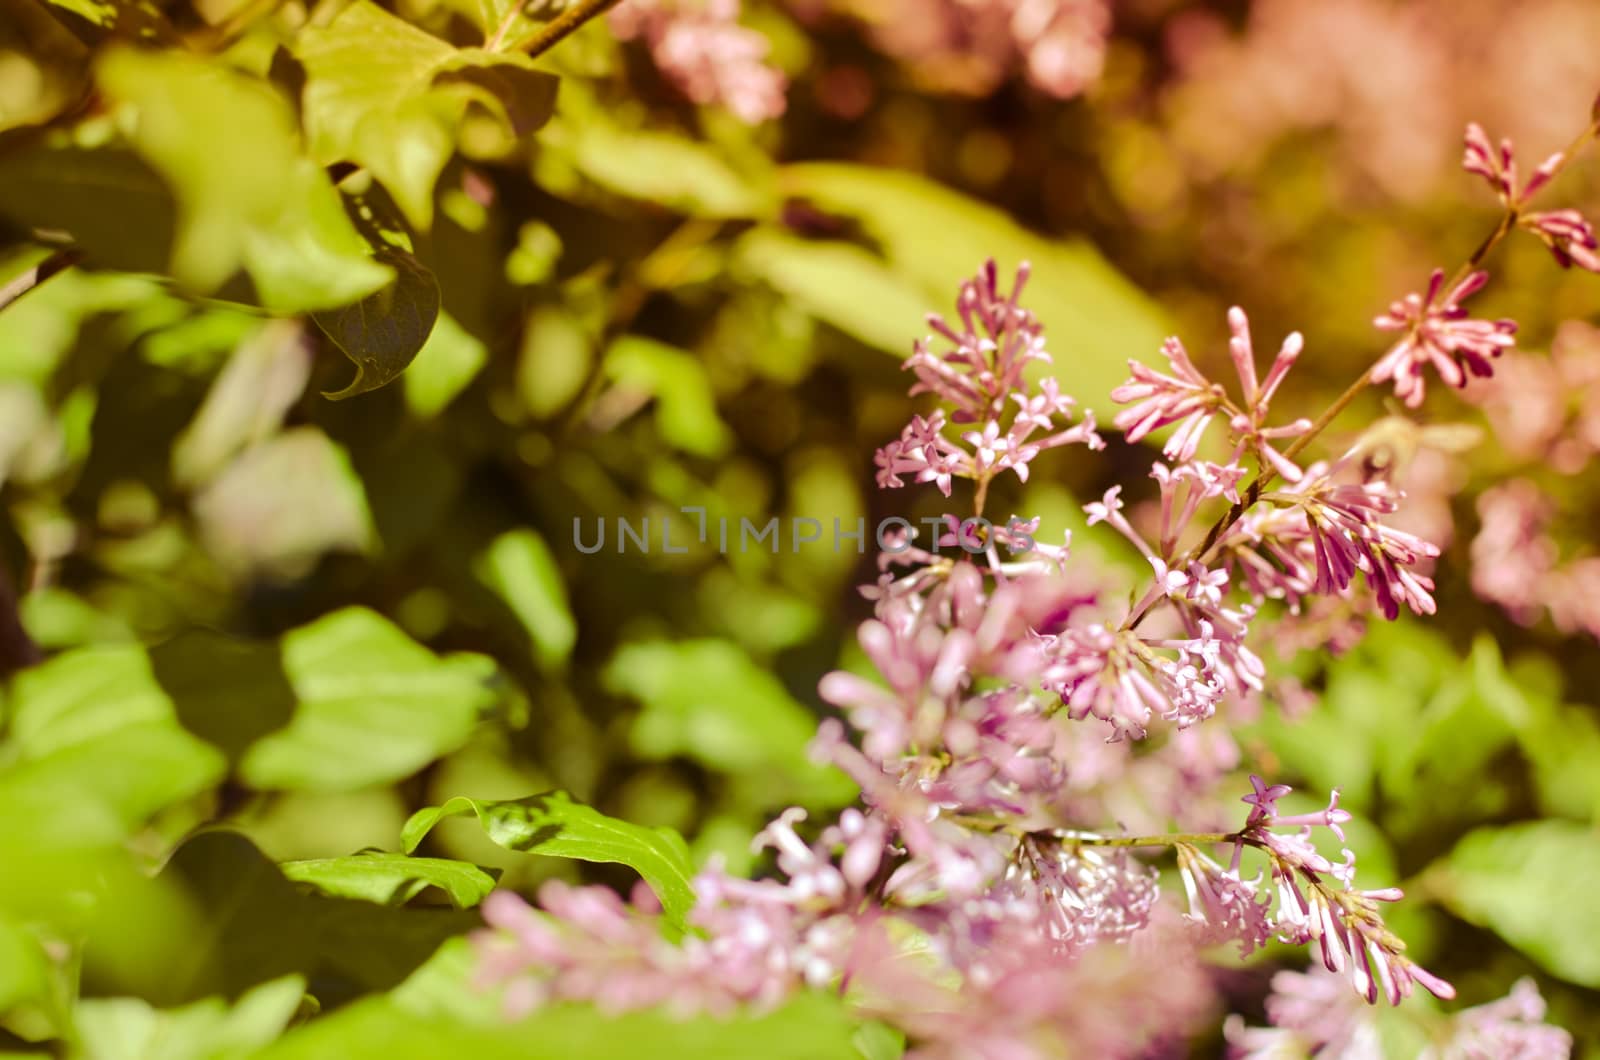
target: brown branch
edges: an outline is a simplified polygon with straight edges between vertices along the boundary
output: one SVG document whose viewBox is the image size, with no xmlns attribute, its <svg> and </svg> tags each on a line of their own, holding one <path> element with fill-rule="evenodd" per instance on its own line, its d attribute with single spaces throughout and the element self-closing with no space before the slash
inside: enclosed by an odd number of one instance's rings
<svg viewBox="0 0 1600 1060">
<path fill-rule="evenodd" d="M 0 290 L 0 311 L 53 276 L 78 262 L 82 254 L 74 247 L 68 247 L 56 251 L 4 285 Z"/>
<path fill-rule="evenodd" d="M 586 23 L 616 5 L 621 0 L 577 0 L 526 40 L 519 40 L 509 50 L 524 51 L 531 57 L 535 57 L 550 49 Z M 506 36 L 525 6 L 518 2 L 486 44 L 487 49 L 493 51 L 500 49 Z"/>
</svg>

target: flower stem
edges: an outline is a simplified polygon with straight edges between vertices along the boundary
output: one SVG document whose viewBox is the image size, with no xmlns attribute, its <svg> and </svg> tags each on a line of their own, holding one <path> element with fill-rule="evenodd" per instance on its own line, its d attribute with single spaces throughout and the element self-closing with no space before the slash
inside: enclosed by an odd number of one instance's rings
<svg viewBox="0 0 1600 1060">
<path fill-rule="evenodd" d="M 1209 833 L 1176 833 L 1160 835 L 1134 836 L 1103 836 L 1090 833 L 1050 833 L 1053 837 L 1081 846 L 1126 847 L 1153 847 L 1229 843 L 1237 841 L 1240 837 L 1236 832 L 1223 833 L 1213 832 Z"/>
</svg>

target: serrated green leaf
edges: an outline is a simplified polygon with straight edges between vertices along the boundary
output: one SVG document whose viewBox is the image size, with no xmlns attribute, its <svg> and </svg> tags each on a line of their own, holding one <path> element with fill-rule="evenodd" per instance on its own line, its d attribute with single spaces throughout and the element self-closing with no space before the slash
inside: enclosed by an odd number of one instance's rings
<svg viewBox="0 0 1600 1060">
<path fill-rule="evenodd" d="M 1593 900 L 1593 881 L 1600 877 L 1600 831 L 1572 822 L 1547 820 L 1497 828 L 1480 829 L 1466 836 L 1445 859 L 1427 872 L 1429 881 L 1446 906 L 1464 918 L 1492 930 L 1557 976 L 1591 988 L 1600 986 L 1600 951 L 1592 942 L 1600 933 L 1600 905 Z"/>
<path fill-rule="evenodd" d="M 255 787 L 324 790 L 351 790 L 404 777 L 466 742 L 480 713 L 497 701 L 492 660 L 476 655 L 435 656 L 381 616 L 361 608 L 348 608 L 288 633 L 282 640 L 283 666 L 297 701 L 287 726 L 264 737 L 251 747 L 241 762 L 241 775 Z"/>
<path fill-rule="evenodd" d="M 431 885 L 444 891 L 459 909 L 474 906 L 494 888 L 495 877 L 481 868 L 468 862 L 434 858 L 413 858 L 403 854 L 369 851 L 345 857 L 288 861 L 279 864 L 279 869 L 289 880 L 309 885 L 327 896 L 362 900 L 384 905 L 402 905 Z"/>
<path fill-rule="evenodd" d="M 1108 393 L 1127 378 L 1127 360 L 1153 356 L 1171 327 L 1162 308 L 1125 278 L 1088 241 L 1054 241 L 1024 229 L 1004 213 L 911 173 L 837 163 L 805 163 L 780 169 L 778 184 L 783 194 L 803 199 L 826 212 L 854 219 L 881 250 L 884 260 L 896 273 L 917 284 L 928 300 L 925 309 L 949 313 L 960 282 L 973 276 L 986 259 L 994 257 L 1005 275 L 1027 260 L 1033 268 L 1023 299 L 1044 324 L 1055 360 L 1050 370 L 1071 384 L 1065 388 L 1105 420 L 1116 411 Z M 926 331 L 921 327 L 904 337 L 903 351 Z"/>
<path fill-rule="evenodd" d="M 695 900 L 691 882 L 693 872 L 684 840 L 669 829 L 643 827 L 613 818 L 572 800 L 565 792 L 555 791 L 510 801 L 489 801 L 457 796 L 440 806 L 420 809 L 406 824 L 401 835 L 405 851 L 413 851 L 432 828 L 443 818 L 473 813 L 495 843 L 519 852 L 627 865 L 639 873 L 659 898 L 667 921 L 680 929 Z"/>
</svg>

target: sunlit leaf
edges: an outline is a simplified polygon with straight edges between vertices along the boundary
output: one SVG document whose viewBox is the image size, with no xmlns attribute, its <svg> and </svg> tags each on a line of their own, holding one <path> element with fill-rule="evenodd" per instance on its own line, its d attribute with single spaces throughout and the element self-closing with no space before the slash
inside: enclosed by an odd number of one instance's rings
<svg viewBox="0 0 1600 1060">
<path fill-rule="evenodd" d="M 488 352 L 484 344 L 462 328 L 448 313 L 441 311 L 427 340 L 403 375 L 406 404 L 417 417 L 427 419 L 436 416 L 472 382 L 487 361 Z"/>
<path fill-rule="evenodd" d="M 547 666 L 558 666 L 566 661 L 577 639 L 577 626 L 571 612 L 560 570 L 548 545 L 531 529 L 507 531 L 498 537 L 476 561 L 477 576 L 497 592 L 512 609 L 531 639 L 540 660 Z"/>
<path fill-rule="evenodd" d="M 459 909 L 474 906 L 494 888 L 494 875 L 470 863 L 439 858 L 417 858 L 391 853 L 369 851 L 345 857 L 281 862 L 278 869 L 291 881 L 306 884 L 331 897 L 357 899 L 385 905 L 403 904 L 430 886 L 442 890 Z"/>
<path fill-rule="evenodd" d="M 495 703 L 499 695 L 490 684 L 496 669 L 488 658 L 468 655 L 435 656 L 376 613 L 349 607 L 289 633 L 282 640 L 283 665 L 298 702 L 287 726 L 262 738 L 245 754 L 240 771 L 254 787 L 350 790 L 406 776 L 465 743 L 479 714 Z"/>
<path fill-rule="evenodd" d="M 346 453 L 317 428 L 307 426 L 285 431 L 241 453 L 193 499 L 203 539 L 235 572 L 274 571 L 290 575 L 302 572 L 328 551 L 365 552 L 373 543 L 375 534 L 361 479 L 356 476 Z"/>
<path fill-rule="evenodd" d="M 661 1009 L 608 1014 L 593 1006 L 561 1005 L 547 1008 L 519 1021 L 483 1024 L 443 1010 L 423 1014 L 402 1009 L 386 998 L 366 1000 L 294 1031 L 260 1055 L 262 1060 L 343 1060 L 354 1055 L 381 1055 L 388 1060 L 435 1060 L 442 1056 L 470 1056 L 480 1060 L 566 1060 L 577 1055 L 594 1060 L 635 1060 L 642 1056 L 691 1057 L 726 1060 L 760 1057 L 764 1060 L 858 1059 L 851 1039 L 856 1024 L 840 999 L 819 992 L 805 993 L 765 1016 L 737 1015 L 726 1018 L 680 1019 Z"/>
<path fill-rule="evenodd" d="M 264 441 L 278 429 L 291 404 L 301 396 L 311 371 L 311 353 L 303 328 L 297 320 L 272 321 L 237 346 L 223 371 L 218 376 L 198 414 L 177 441 L 172 453 L 173 477 L 178 484 L 191 489 L 210 480 L 239 449 Z"/>
<path fill-rule="evenodd" d="M 919 284 L 896 271 L 871 252 L 844 242 L 809 240 L 772 228 L 755 228 L 740 239 L 734 259 L 741 268 L 751 272 L 811 314 L 868 345 L 896 355 L 909 354 L 914 340 L 924 334 L 926 314 L 938 303 L 931 303 Z"/>
<path fill-rule="evenodd" d="M 48 844 L 92 844 L 120 839 L 166 807 L 201 792 L 221 779 L 225 766 L 222 754 L 181 729 L 172 703 L 154 679 L 142 649 L 131 647 L 82 649 L 64 654 L 22 675 L 14 688 L 10 706 L 10 738 L 0 759 L 0 795 L 13 836 L 33 836 Z"/>
<path fill-rule="evenodd" d="M 714 218 L 740 218 L 772 216 L 777 205 L 769 174 L 748 175 L 737 169 L 712 146 L 668 131 L 627 127 L 610 114 L 595 100 L 575 88 L 564 91 L 557 118 L 539 138 L 541 149 L 536 174 L 559 193 L 565 186 L 561 171 L 575 173 L 601 190 L 632 200 L 694 216 Z"/>
<path fill-rule="evenodd" d="M 474 813 L 491 839 L 500 845 L 520 852 L 626 865 L 636 870 L 655 892 L 669 921 L 680 927 L 695 899 L 690 881 L 693 873 L 683 839 L 668 829 L 648 828 L 612 818 L 572 800 L 566 793 L 557 791 L 509 801 L 487 801 L 458 796 L 440 806 L 421 809 L 405 825 L 402 837 L 405 850 L 413 851 L 438 821 L 447 817 Z"/>
<path fill-rule="evenodd" d="M 1033 268 L 1024 299 L 1044 323 L 1055 358 L 1053 369 L 1073 396 L 1107 420 L 1115 408 L 1107 395 L 1127 377 L 1127 360 L 1153 356 L 1171 327 L 1161 307 L 1120 274 L 1088 241 L 1053 241 L 1024 229 L 999 210 L 942 187 L 917 174 L 838 163 L 810 163 L 784 167 L 778 183 L 785 194 L 805 200 L 824 211 L 854 219 L 877 246 L 894 272 L 915 283 L 929 300 L 924 309 L 950 313 L 958 283 L 972 276 L 987 258 L 994 257 L 1005 275 L 1027 260 Z M 904 350 L 926 330 L 920 327 L 905 338 Z"/>
<path fill-rule="evenodd" d="M 543 123 L 554 104 L 556 79 L 533 68 L 527 56 L 457 49 L 365 0 L 356 0 L 326 26 L 310 26 L 300 33 L 292 49 L 308 73 L 302 105 L 313 152 L 322 162 L 349 161 L 366 167 L 390 192 L 410 223 L 423 230 L 432 224 L 434 186 L 455 146 L 457 128 L 469 104 L 476 103 L 495 111 L 517 135 Z"/>
<path fill-rule="evenodd" d="M 99 84 L 110 99 L 128 107 L 131 144 L 172 188 L 178 202 L 177 227 L 172 246 L 171 273 L 198 291 L 214 291 L 242 265 L 248 267 L 264 305 L 288 312 L 344 304 L 377 290 L 393 274 L 369 258 L 368 248 L 346 218 L 325 173 L 300 153 L 298 131 L 289 104 L 269 85 L 217 64 L 176 53 L 152 54 L 117 49 L 100 60 Z"/>
<path fill-rule="evenodd" d="M 688 452 L 714 457 L 725 452 L 732 442 L 732 434 L 717 412 L 715 395 L 704 367 L 694 354 L 641 336 L 628 335 L 618 338 L 603 355 L 606 375 L 620 388 L 654 398 L 656 422 L 664 440 Z"/>
<path fill-rule="evenodd" d="M 1587 987 L 1600 987 L 1600 952 L 1591 942 L 1600 932 L 1600 905 L 1592 900 L 1593 881 L 1600 876 L 1600 832 L 1576 823 L 1549 820 L 1475 831 L 1462 840 L 1444 861 L 1428 871 L 1432 888 L 1450 909 L 1474 923 L 1488 927 L 1556 975 Z"/>
<path fill-rule="evenodd" d="M 796 800 L 818 804 L 841 803 L 855 796 L 855 788 L 841 773 L 813 764 L 806 750 L 816 731 L 816 717 L 793 699 L 779 680 L 732 642 L 716 640 L 641 642 L 624 646 L 607 666 L 603 676 L 609 689 L 639 699 L 646 707 L 629 730 L 629 739 L 636 752 L 656 760 L 683 755 L 723 772 L 745 775 L 774 802 Z"/>
<path fill-rule="evenodd" d="M 219 1057 L 235 1056 L 264 1047 L 279 1036 L 294 1015 L 306 990 L 303 978 L 288 976 L 259 985 L 239 997 L 231 1006 L 219 998 L 208 998 L 176 1009 L 158 1009 L 138 998 L 85 999 L 74 1012 L 82 1060 L 214 1060 Z"/>
</svg>

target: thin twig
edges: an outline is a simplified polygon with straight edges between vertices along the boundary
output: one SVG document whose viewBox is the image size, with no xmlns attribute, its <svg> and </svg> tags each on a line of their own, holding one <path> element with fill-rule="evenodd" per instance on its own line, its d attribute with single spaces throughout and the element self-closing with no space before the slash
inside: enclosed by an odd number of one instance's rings
<svg viewBox="0 0 1600 1060">
<path fill-rule="evenodd" d="M 523 51 L 532 58 L 545 52 L 585 24 L 617 4 L 620 0 L 578 0 L 524 41 L 519 39 L 510 50 Z M 509 13 L 486 44 L 488 51 L 500 50 L 506 36 L 522 11 L 523 4 L 518 3 Z"/>
<path fill-rule="evenodd" d="M 73 246 L 56 251 L 4 285 L 0 290 L 0 311 L 53 276 L 78 262 L 81 257 L 80 251 Z"/>
</svg>

